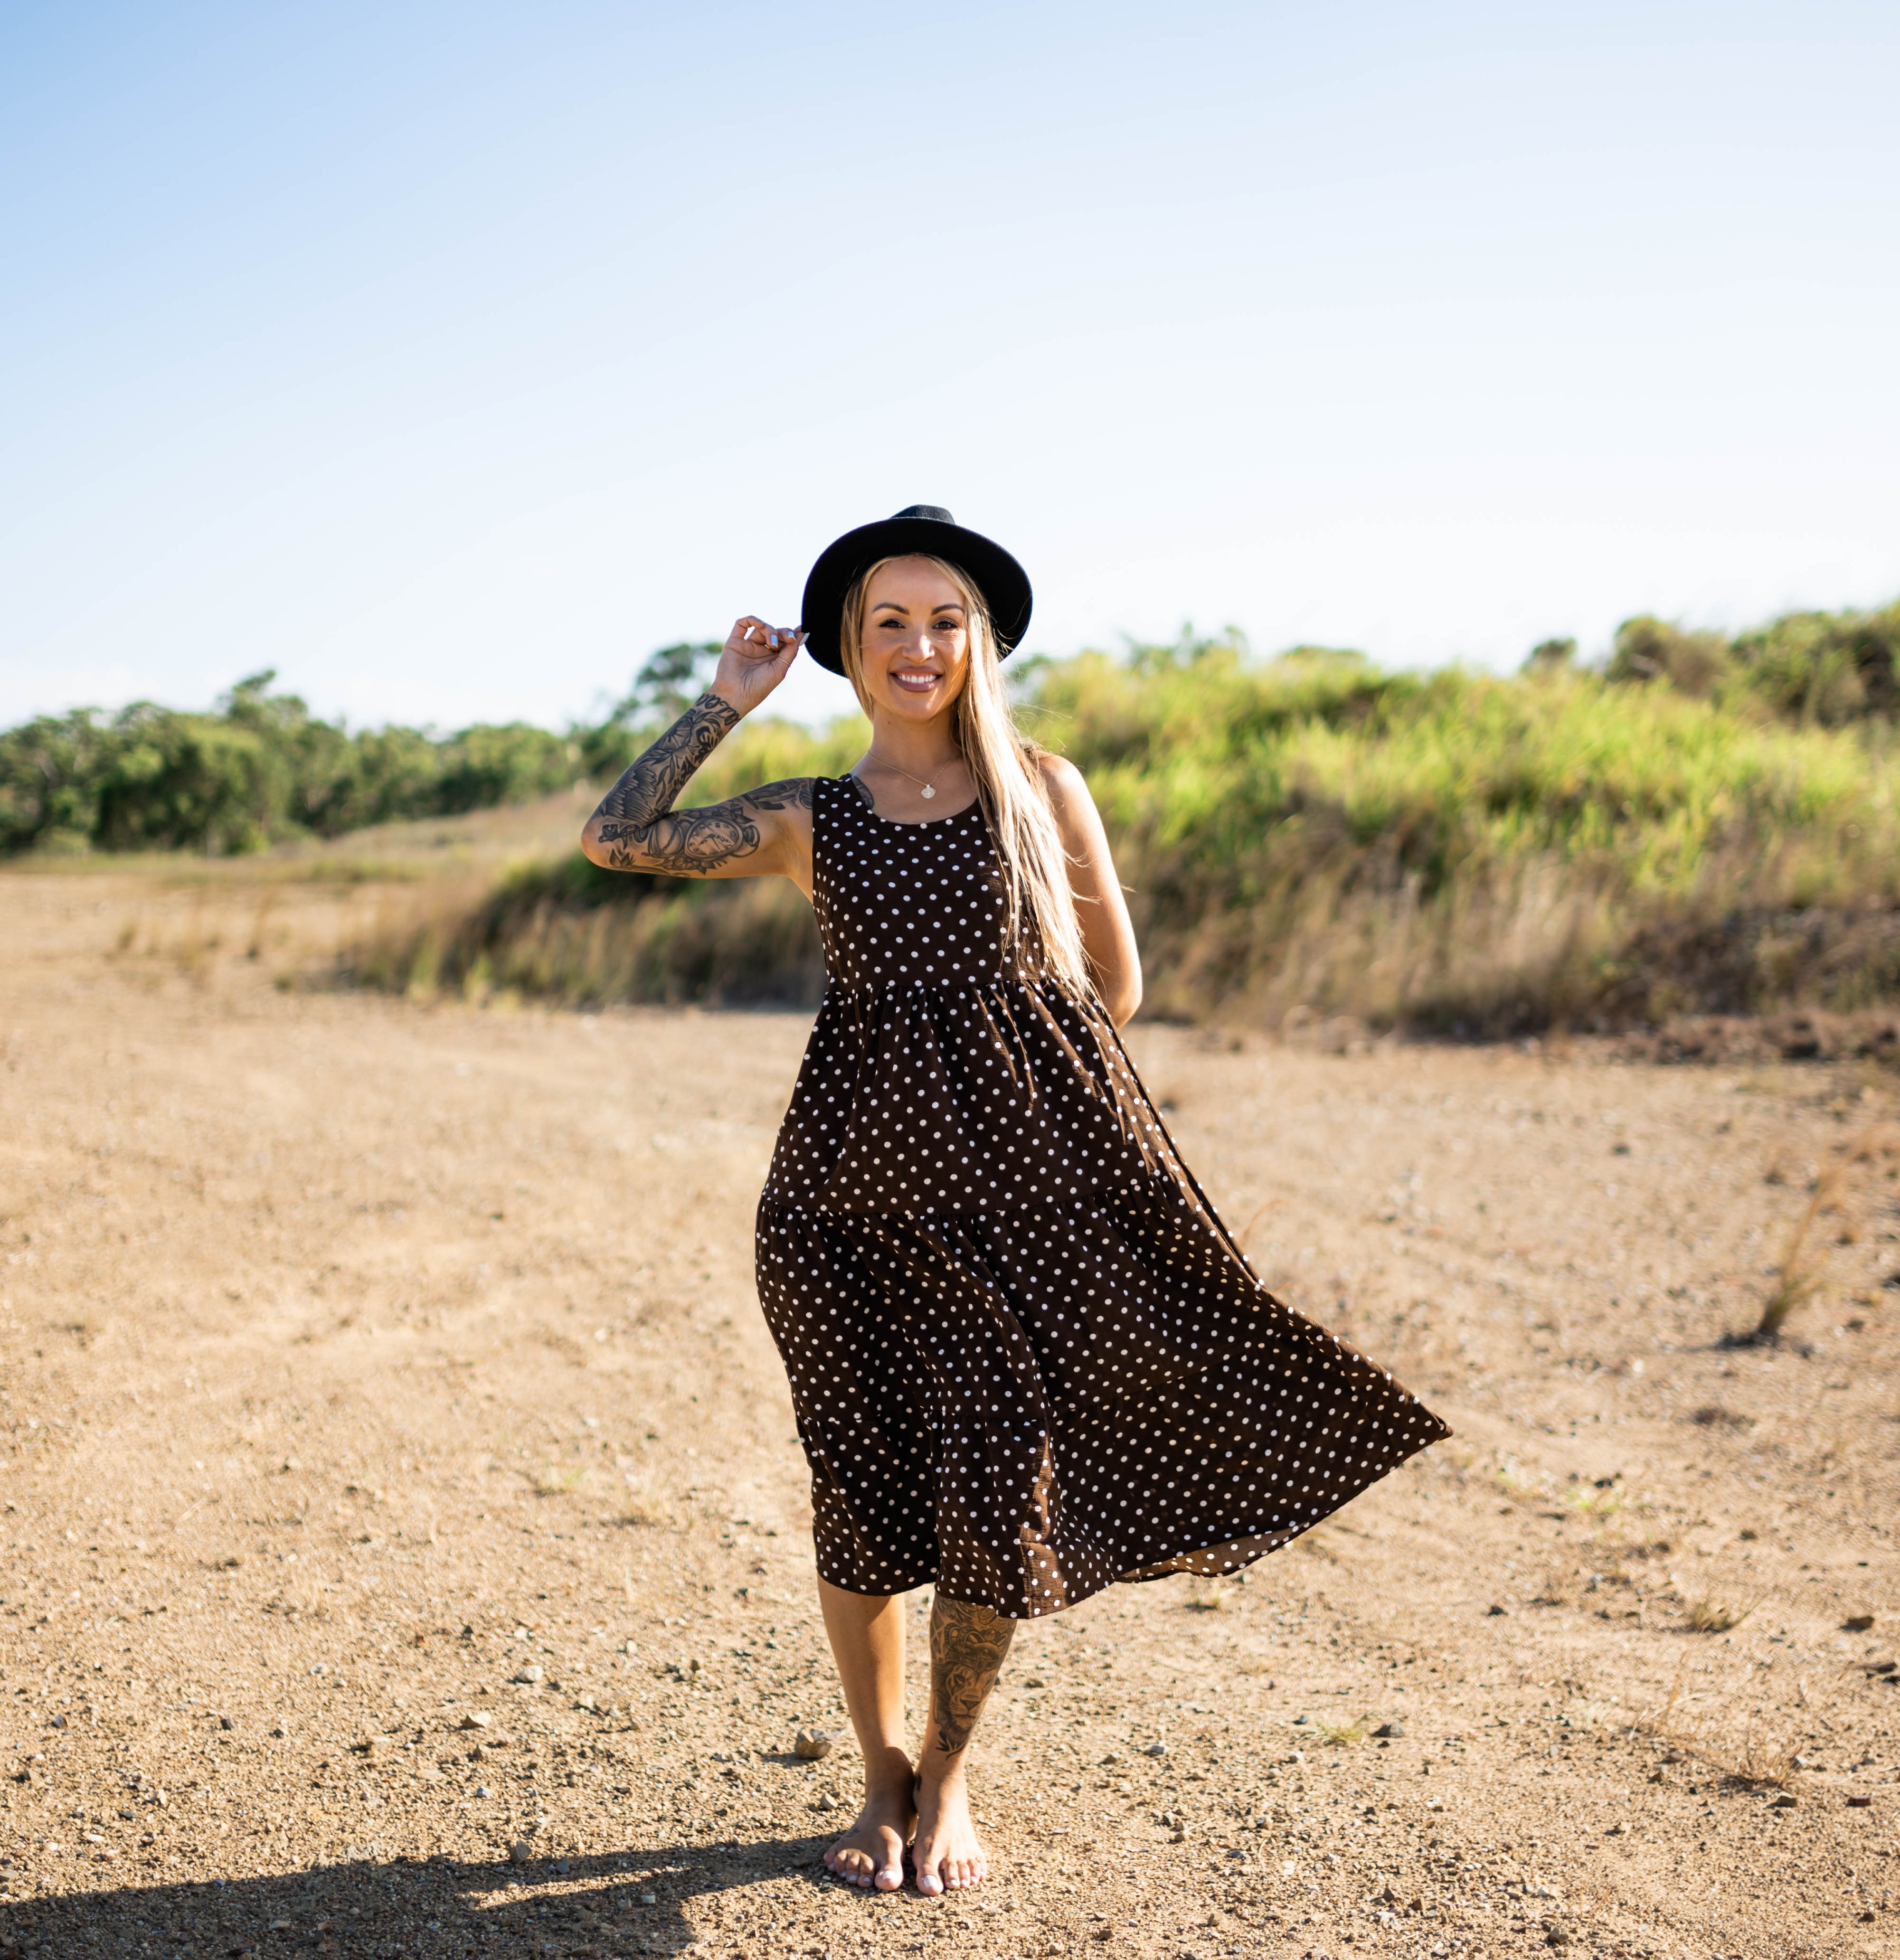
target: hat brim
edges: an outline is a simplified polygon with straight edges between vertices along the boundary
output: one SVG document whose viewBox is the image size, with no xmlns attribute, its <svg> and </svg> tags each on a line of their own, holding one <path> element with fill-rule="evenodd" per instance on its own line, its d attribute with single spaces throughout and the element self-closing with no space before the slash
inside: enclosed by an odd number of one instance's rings
<svg viewBox="0 0 1900 1960">
<path fill-rule="evenodd" d="M 843 603 L 853 584 L 872 565 L 887 558 L 915 554 L 942 558 L 968 574 L 984 598 L 996 635 L 999 659 L 1014 651 L 1028 627 L 1033 595 L 1027 574 L 1015 558 L 995 542 L 955 523 L 928 517 L 896 517 L 858 527 L 835 540 L 816 559 L 805 585 L 800 614 L 807 652 L 832 673 L 845 673 L 840 641 Z"/>
</svg>

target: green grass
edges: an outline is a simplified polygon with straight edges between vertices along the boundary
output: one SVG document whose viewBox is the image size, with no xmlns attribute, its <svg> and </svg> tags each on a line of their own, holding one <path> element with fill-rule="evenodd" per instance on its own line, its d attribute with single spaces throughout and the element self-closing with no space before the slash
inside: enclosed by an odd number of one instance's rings
<svg viewBox="0 0 1900 1960">
<path fill-rule="evenodd" d="M 1848 1010 L 1899 1000 L 1900 746 L 1889 720 L 1792 718 L 1737 682 L 1700 695 L 1548 663 L 1525 676 L 1383 673 L 1357 656 L 1312 650 L 1261 663 L 1224 644 L 1020 663 L 1015 676 L 1024 725 L 1084 769 L 1108 825 L 1142 943 L 1151 1012 L 1277 1024 L 1292 1010 L 1471 1036 L 1654 1023 L 1685 1013 L 1753 1013 L 1796 1005 Z M 564 1001 L 813 999 L 823 980 L 815 934 L 802 899 L 775 880 L 699 886 L 600 873 L 575 855 L 517 865 L 483 891 L 389 916 L 350 953 L 350 969 L 368 982 L 416 988 L 505 989 Z M 749 727 L 715 756 L 693 789 L 695 802 L 776 775 L 841 772 L 862 746 L 856 718 L 817 737 L 781 723 Z"/>
</svg>

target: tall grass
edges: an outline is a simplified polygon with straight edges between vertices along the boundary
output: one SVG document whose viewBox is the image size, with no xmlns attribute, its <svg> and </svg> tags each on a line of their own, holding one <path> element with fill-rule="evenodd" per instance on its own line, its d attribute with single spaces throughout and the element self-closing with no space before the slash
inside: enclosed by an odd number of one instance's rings
<svg viewBox="0 0 1900 1960">
<path fill-rule="evenodd" d="M 1898 748 L 1889 721 L 1790 721 L 1745 692 L 1701 697 L 1542 662 L 1523 677 L 1383 673 L 1357 656 L 1310 650 L 1262 663 L 1219 643 L 1021 663 L 1017 676 L 1023 724 L 1084 769 L 1108 825 L 1142 943 L 1151 1011 L 1277 1023 L 1294 1010 L 1475 1035 L 1660 1022 L 1682 1013 L 1758 1011 L 1797 1004 L 1847 1010 L 1900 1000 Z M 349 955 L 352 971 L 377 985 L 511 988 L 562 1001 L 810 999 L 822 982 L 815 937 L 802 899 L 778 881 L 702 886 L 602 874 L 578 858 L 515 867 L 495 887 L 387 917 Z M 856 718 L 816 737 L 783 724 L 749 727 L 710 762 L 692 798 L 707 801 L 772 775 L 840 772 L 862 746 Z"/>
</svg>

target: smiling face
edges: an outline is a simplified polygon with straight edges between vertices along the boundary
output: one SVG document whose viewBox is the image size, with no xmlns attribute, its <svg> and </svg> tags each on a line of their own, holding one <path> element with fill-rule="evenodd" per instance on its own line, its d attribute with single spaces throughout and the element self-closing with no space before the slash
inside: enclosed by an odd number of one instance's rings
<svg viewBox="0 0 1900 1960">
<path fill-rule="evenodd" d="M 924 724 L 950 710 L 962 692 L 968 676 L 970 644 L 966 606 L 956 585 L 925 558 L 906 556 L 888 562 L 874 572 L 865 595 L 861 639 L 861 673 L 867 705 L 908 722 Z"/>
</svg>

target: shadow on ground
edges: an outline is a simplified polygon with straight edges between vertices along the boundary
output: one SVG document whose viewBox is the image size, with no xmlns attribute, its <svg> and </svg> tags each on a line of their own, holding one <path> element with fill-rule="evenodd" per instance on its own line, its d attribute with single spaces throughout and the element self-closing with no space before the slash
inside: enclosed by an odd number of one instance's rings
<svg viewBox="0 0 1900 1960">
<path fill-rule="evenodd" d="M 683 1909 L 687 1901 L 795 1877 L 817 1889 L 849 1890 L 825 1872 L 822 1854 L 829 1839 L 816 1837 L 712 1849 L 664 1844 L 599 1856 L 550 1856 L 519 1863 L 468 1861 L 450 1857 L 362 1860 L 265 1877 L 138 1885 L 33 1899 L 0 1899 L 0 1960 L 19 1955 L 149 1955 L 158 1960 L 323 1951 L 345 1955 L 676 1953 L 694 1942 Z M 769 1943 L 775 1930 L 791 1938 L 791 1921 L 778 1930 L 767 1919 L 747 1927 L 747 1937 Z M 809 1896 L 795 1902 L 804 1914 L 817 1902 Z"/>
</svg>

